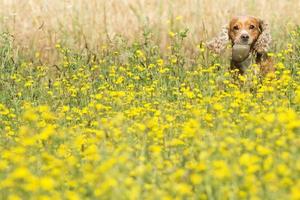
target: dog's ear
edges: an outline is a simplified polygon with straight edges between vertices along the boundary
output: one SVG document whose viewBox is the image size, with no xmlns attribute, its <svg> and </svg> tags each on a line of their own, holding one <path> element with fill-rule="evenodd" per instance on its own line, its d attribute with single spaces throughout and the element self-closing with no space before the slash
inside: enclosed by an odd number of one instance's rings
<svg viewBox="0 0 300 200">
<path fill-rule="evenodd" d="M 214 52 L 215 53 L 219 54 L 220 53 L 225 49 L 229 41 L 229 36 L 228 25 L 224 25 L 221 30 L 221 31 L 218 36 L 214 38 L 210 41 L 207 44 L 207 48 Z"/>
<path fill-rule="evenodd" d="M 261 32 L 257 40 L 254 45 L 254 50 L 258 53 L 266 53 L 268 51 L 272 40 L 270 32 L 269 25 L 262 20 L 260 20 L 259 27 Z"/>
</svg>

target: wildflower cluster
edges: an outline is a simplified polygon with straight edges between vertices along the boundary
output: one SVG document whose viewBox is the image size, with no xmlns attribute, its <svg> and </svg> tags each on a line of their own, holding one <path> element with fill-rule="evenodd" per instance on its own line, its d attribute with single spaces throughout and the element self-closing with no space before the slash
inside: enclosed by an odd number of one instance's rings
<svg viewBox="0 0 300 200">
<path fill-rule="evenodd" d="M 275 59 L 276 71 L 273 76 L 262 78 L 253 73 L 255 65 L 244 76 L 234 79 L 227 67 L 228 63 L 217 63 L 215 57 L 206 57 L 208 53 L 204 46 L 200 44 L 198 54 L 190 63 L 182 56 L 178 37 L 183 38 L 179 33 L 170 32 L 171 47 L 168 55 L 161 54 L 158 47 L 150 41 L 119 47 L 103 47 L 92 61 L 82 57 L 59 45 L 55 45 L 61 56 L 61 63 L 56 66 L 43 65 L 33 62 L 22 62 L 11 71 L 1 67 L 0 123 L 0 199 L 179 199 L 300 199 L 300 94 L 299 45 L 289 44 L 283 52 L 269 54 Z M 292 36 L 299 41 L 299 32 L 295 31 Z"/>
</svg>

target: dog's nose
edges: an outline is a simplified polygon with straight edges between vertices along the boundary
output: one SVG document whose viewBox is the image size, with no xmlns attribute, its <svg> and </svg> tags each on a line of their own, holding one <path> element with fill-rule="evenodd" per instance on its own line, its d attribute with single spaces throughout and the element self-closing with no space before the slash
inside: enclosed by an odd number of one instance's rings
<svg viewBox="0 0 300 200">
<path fill-rule="evenodd" d="M 249 39 L 249 35 L 247 34 L 242 34 L 241 37 L 242 40 L 247 41 Z"/>
</svg>

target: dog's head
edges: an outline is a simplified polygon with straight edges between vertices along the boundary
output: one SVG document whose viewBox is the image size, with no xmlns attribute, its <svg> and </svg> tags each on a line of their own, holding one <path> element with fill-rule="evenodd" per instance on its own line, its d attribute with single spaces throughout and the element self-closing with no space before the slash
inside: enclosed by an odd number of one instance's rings
<svg viewBox="0 0 300 200">
<path fill-rule="evenodd" d="M 225 48 L 229 41 L 232 45 L 237 44 L 243 44 L 251 46 L 251 50 L 260 53 L 265 53 L 268 51 L 271 41 L 271 37 L 269 29 L 267 24 L 262 20 L 258 18 L 250 16 L 238 16 L 230 19 L 229 25 L 225 25 L 222 29 L 221 33 L 215 38 L 210 42 L 208 43 L 207 47 L 216 53 L 220 53 Z"/>
<path fill-rule="evenodd" d="M 235 17 L 230 21 L 228 30 L 229 34 L 229 37 L 233 44 L 240 44 L 253 45 L 257 40 L 262 31 L 261 20 L 258 19 L 253 17 L 247 17 L 241 16 L 243 17 Z"/>
</svg>

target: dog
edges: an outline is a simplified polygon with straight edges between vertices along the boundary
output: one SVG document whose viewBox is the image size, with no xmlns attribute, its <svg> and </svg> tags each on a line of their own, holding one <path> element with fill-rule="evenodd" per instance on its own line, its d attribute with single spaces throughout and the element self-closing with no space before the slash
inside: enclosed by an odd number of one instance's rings
<svg viewBox="0 0 300 200">
<path fill-rule="evenodd" d="M 227 47 L 229 42 L 231 42 L 232 50 L 231 66 L 231 70 L 237 70 L 242 76 L 250 66 L 255 63 L 258 65 L 262 74 L 265 75 L 269 73 L 273 73 L 275 70 L 273 66 L 271 57 L 268 56 L 268 51 L 272 40 L 269 27 L 267 23 L 260 19 L 252 16 L 236 16 L 231 19 L 228 25 L 223 26 L 221 31 L 218 36 L 214 38 L 209 42 L 207 44 L 207 48 L 215 53 L 219 54 Z M 239 53 L 241 47 L 243 53 Z M 234 55 L 236 54 L 242 54 L 240 55 Z"/>
</svg>

